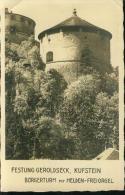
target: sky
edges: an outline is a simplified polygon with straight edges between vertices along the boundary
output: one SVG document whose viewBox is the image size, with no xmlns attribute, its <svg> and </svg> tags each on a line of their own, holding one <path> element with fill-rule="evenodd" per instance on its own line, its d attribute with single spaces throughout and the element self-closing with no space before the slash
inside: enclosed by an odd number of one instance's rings
<svg viewBox="0 0 125 195">
<path fill-rule="evenodd" d="M 124 63 L 123 62 L 123 21 L 122 4 L 122 0 L 5 0 L 6 4 L 6 8 L 8 6 L 13 12 L 24 15 L 33 19 L 36 23 L 36 40 L 40 32 L 57 24 L 72 16 L 73 9 L 75 8 L 77 11 L 77 15 L 81 18 L 87 21 L 112 33 L 111 48 L 111 64 L 114 66 L 119 66 Z"/>
</svg>

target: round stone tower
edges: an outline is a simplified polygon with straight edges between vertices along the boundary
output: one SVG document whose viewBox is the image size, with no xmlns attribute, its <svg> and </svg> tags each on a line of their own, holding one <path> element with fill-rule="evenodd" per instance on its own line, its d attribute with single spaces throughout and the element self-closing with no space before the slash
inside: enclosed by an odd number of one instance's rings
<svg viewBox="0 0 125 195">
<path fill-rule="evenodd" d="M 73 16 L 69 18 L 55 26 L 40 33 L 38 37 L 41 43 L 41 56 L 43 60 L 46 65 L 46 70 L 53 69 L 53 68 L 60 72 L 64 77 L 68 83 L 69 83 L 77 79 L 80 75 L 84 74 L 84 70 L 91 64 L 93 67 L 97 67 L 101 71 L 108 72 L 111 66 L 110 63 L 110 40 L 112 36 L 109 32 L 105 30 L 95 26 L 89 23 L 77 16 L 76 10 L 74 8 Z"/>
<path fill-rule="evenodd" d="M 6 40 L 9 40 L 14 43 L 20 43 L 20 42 L 28 39 L 28 37 L 33 35 L 34 37 L 34 34 L 35 22 L 31 19 L 25 16 L 13 13 L 8 11 L 7 7 L 6 9 L 5 14 L 5 28 L 6 36 Z"/>
</svg>

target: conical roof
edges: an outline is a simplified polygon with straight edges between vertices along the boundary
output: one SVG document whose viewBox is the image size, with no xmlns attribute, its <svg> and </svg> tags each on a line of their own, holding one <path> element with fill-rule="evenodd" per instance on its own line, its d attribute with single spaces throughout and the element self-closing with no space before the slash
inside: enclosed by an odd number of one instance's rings
<svg viewBox="0 0 125 195">
<path fill-rule="evenodd" d="M 87 31 L 100 31 L 106 34 L 111 38 L 112 37 L 111 33 L 107 31 L 92 24 L 84 20 L 77 16 L 76 11 L 74 8 L 73 15 L 73 16 L 67 19 L 53 27 L 46 30 L 40 33 L 38 37 L 39 39 L 43 37 L 46 33 L 53 33 L 60 29 L 64 30 L 68 29 L 71 30 L 75 28 L 77 29 L 77 27 L 81 27 L 83 30 L 84 32 L 84 30 Z"/>
</svg>

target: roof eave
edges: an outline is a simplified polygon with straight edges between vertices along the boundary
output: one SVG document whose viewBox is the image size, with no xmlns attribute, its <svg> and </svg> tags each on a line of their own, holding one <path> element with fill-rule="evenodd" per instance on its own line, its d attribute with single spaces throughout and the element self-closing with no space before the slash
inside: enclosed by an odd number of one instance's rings
<svg viewBox="0 0 125 195">
<path fill-rule="evenodd" d="M 46 33 L 54 33 L 54 31 L 61 29 L 66 29 L 76 27 L 74 26 L 62 26 L 61 28 L 61 26 L 57 28 L 53 28 L 55 27 L 45 30 L 38 35 L 38 39 L 40 40 L 41 39 L 45 36 Z M 99 31 L 109 36 L 110 40 L 112 38 L 112 34 L 109 32 L 103 29 L 96 27 L 98 28 L 92 28 L 88 27 L 90 28 L 81 26 L 77 25 L 79 26 L 75 26 L 79 28 L 83 28 L 84 30 L 88 30 L 92 32 L 94 32 L 95 30 L 95 32 Z"/>
</svg>

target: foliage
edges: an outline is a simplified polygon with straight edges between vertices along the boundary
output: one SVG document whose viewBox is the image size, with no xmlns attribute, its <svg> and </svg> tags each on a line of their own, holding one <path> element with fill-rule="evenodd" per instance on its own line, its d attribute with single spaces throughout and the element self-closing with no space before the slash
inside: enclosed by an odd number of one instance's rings
<svg viewBox="0 0 125 195">
<path fill-rule="evenodd" d="M 67 84 L 63 78 L 59 73 L 54 70 L 51 70 L 47 73 L 42 70 L 42 66 L 41 61 L 38 54 L 38 49 L 34 42 L 32 38 L 27 41 L 23 41 L 20 45 L 16 45 L 11 43 L 6 43 L 6 120 L 7 124 L 6 129 L 6 153 L 7 159 L 28 159 L 33 157 L 34 139 L 36 135 L 35 129 L 36 125 L 39 125 L 40 117 L 43 116 L 50 117 L 55 117 L 57 111 L 59 107 L 60 101 L 62 101 L 62 94 L 67 85 Z M 39 67 L 41 63 L 41 68 Z"/>
<path fill-rule="evenodd" d="M 60 125 L 55 122 L 52 118 L 48 117 L 40 117 L 38 121 L 37 122 L 36 129 L 36 133 L 34 147 L 38 147 L 36 148 L 38 149 L 34 148 L 35 153 L 34 154 L 35 158 L 43 158 L 50 159 L 48 158 L 55 159 L 61 158 L 60 147 L 60 143 L 63 138 L 63 132 Z"/>
<path fill-rule="evenodd" d="M 102 91 L 107 93 L 107 94 L 111 96 L 116 92 L 118 92 L 118 76 L 116 72 L 114 70 L 112 73 L 108 74 L 107 73 L 103 76 L 101 78 L 101 87 Z"/>
<path fill-rule="evenodd" d="M 83 159 L 90 159 L 96 156 L 97 154 L 105 149 L 105 147 L 114 147 L 118 148 L 118 98 L 117 94 L 113 93 L 118 88 L 112 85 L 111 91 L 108 90 L 109 84 L 107 79 L 107 83 L 102 89 L 102 81 L 99 77 L 101 76 L 93 74 L 95 75 L 85 75 L 81 77 L 75 82 L 70 85 L 65 91 L 64 96 L 64 100 L 61 107 L 60 112 L 60 121 L 66 125 L 70 133 L 68 133 L 70 137 L 78 138 L 76 147 L 76 151 L 74 151 L 74 157 L 77 153 L 78 158 Z M 102 90 L 105 91 L 106 92 L 102 92 Z M 80 150 L 80 154 L 78 154 Z M 110 79 L 110 74 L 109 77 Z"/>
<path fill-rule="evenodd" d="M 102 93 L 102 92 L 97 95 L 96 100 L 94 107 L 95 112 L 94 115 L 95 115 L 96 127 L 97 130 L 95 136 L 98 140 L 102 140 L 102 141 L 106 148 L 107 147 L 116 147 L 118 150 L 118 144 L 119 140 L 118 131 L 119 126 L 118 121 L 119 116 L 118 115 L 118 95 L 116 92 L 114 95 L 110 97 L 105 93 Z"/>
<path fill-rule="evenodd" d="M 118 148 L 118 71 L 115 70 L 110 73 L 101 73 L 99 69 L 92 64 L 93 60 L 92 58 L 93 54 L 88 50 L 84 51 L 83 61 L 85 66 L 84 69 L 84 75 L 78 78 L 78 80 L 68 85 L 62 75 L 55 70 L 52 69 L 47 72 L 44 71 L 45 67 L 40 57 L 38 44 L 31 36 L 27 41 L 23 41 L 20 45 L 6 42 L 6 118 L 6 159 L 34 159 L 38 158 L 53 159 L 92 159 L 107 147 L 114 147 Z M 102 68 L 99 61 L 98 66 Z"/>
<path fill-rule="evenodd" d="M 41 78 L 40 83 L 41 81 L 40 88 L 40 92 L 41 96 L 40 97 L 40 101 L 38 103 L 37 107 L 39 110 L 42 106 L 42 113 L 40 113 L 48 116 L 53 117 L 54 117 L 58 111 L 59 107 L 63 97 L 63 92 L 67 85 L 66 81 L 63 78 L 57 71 L 52 69 L 44 75 L 45 76 Z"/>
</svg>

